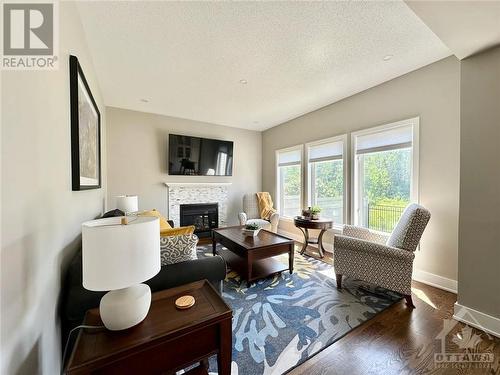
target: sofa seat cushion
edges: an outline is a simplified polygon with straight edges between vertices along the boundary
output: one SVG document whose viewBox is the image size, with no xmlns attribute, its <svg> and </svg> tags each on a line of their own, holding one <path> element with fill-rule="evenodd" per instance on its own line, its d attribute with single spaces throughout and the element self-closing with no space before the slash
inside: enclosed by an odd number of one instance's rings
<svg viewBox="0 0 500 375">
<path fill-rule="evenodd" d="M 271 230 L 271 224 L 269 221 L 261 219 L 248 219 L 246 223 L 247 224 L 256 224 L 260 226 L 262 228 L 267 230 Z"/>
<path fill-rule="evenodd" d="M 197 259 L 196 248 L 198 241 L 198 237 L 192 233 L 187 235 L 170 236 L 164 237 L 160 237 L 160 248 L 161 264 L 162 266 L 181 262 L 189 260 L 193 260 Z"/>
</svg>

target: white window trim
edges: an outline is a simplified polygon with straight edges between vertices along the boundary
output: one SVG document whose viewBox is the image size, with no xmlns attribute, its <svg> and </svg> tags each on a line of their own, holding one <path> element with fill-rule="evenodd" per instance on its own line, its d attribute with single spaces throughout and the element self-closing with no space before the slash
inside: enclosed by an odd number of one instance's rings
<svg viewBox="0 0 500 375">
<path fill-rule="evenodd" d="M 281 216 L 281 206 L 280 185 L 279 162 L 279 154 L 285 152 L 299 150 L 301 157 L 300 161 L 301 181 L 301 194 L 300 198 L 301 202 L 301 206 L 303 205 L 304 187 L 304 176 L 303 172 L 304 160 L 304 144 L 292 146 L 280 149 L 275 151 L 275 201 L 277 212 L 280 213 L 280 219 L 289 220 L 293 220 L 293 217 Z"/>
<path fill-rule="evenodd" d="M 373 127 L 351 133 L 351 166 L 352 170 L 351 177 L 351 220 L 353 225 L 359 225 L 357 204 L 359 200 L 361 192 L 357 185 L 356 181 L 360 181 L 357 177 L 360 168 L 356 163 L 356 138 L 359 136 L 375 133 L 406 125 L 412 125 L 412 174 L 410 198 L 412 202 L 419 203 L 419 150 L 419 130 L 420 118 L 419 116 L 411 118 Z"/>
<path fill-rule="evenodd" d="M 305 144 L 305 180 L 306 182 L 304 191 L 306 199 L 305 206 L 307 207 L 312 205 L 312 197 L 310 189 L 311 183 L 311 172 L 309 160 L 309 152 L 311 147 L 323 144 L 342 141 L 343 145 L 342 156 L 344 181 L 343 202 L 343 211 L 344 223 L 334 223 L 334 228 L 342 228 L 343 225 L 349 223 L 348 219 L 349 205 L 349 200 L 348 159 L 348 141 L 347 143 L 348 135 L 346 134 L 341 135 L 315 141 L 309 142 Z"/>
</svg>

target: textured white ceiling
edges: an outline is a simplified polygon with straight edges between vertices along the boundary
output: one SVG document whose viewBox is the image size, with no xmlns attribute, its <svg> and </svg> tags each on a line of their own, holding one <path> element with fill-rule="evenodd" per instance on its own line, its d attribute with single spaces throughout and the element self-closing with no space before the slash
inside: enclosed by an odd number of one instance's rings
<svg viewBox="0 0 500 375">
<path fill-rule="evenodd" d="M 488 1 L 462 1 L 406 1 L 407 4 L 436 34 L 451 50 L 459 59 L 462 59 L 484 50 L 500 44 L 500 0 Z"/>
<path fill-rule="evenodd" d="M 255 130 L 266 129 L 451 55 L 450 51 L 402 1 L 378 2 L 124 2 L 98 1 L 78 3 L 82 21 L 106 105 Z M 385 62 L 383 57 L 390 54 L 395 57 Z M 247 84 L 238 83 L 243 79 L 248 80 Z M 148 103 L 141 102 L 141 98 L 149 99 Z"/>
</svg>

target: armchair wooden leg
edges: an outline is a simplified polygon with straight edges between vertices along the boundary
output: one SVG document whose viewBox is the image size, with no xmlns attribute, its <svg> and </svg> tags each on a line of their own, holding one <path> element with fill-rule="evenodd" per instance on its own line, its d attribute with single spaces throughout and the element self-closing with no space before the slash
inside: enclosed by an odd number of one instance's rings
<svg viewBox="0 0 500 375">
<path fill-rule="evenodd" d="M 336 279 L 337 289 L 341 289 L 342 287 L 342 275 L 340 274 L 336 274 Z"/>
<path fill-rule="evenodd" d="M 406 301 L 407 306 L 410 308 L 415 308 L 415 304 L 414 306 L 412 299 L 412 295 L 410 294 L 408 295 L 404 295 L 404 297 Z"/>
</svg>

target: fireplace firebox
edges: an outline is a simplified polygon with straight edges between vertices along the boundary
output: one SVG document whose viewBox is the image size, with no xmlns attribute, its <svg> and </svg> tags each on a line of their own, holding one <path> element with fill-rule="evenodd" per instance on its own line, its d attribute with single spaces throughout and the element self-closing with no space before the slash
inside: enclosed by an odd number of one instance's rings
<svg viewBox="0 0 500 375">
<path fill-rule="evenodd" d="M 218 203 L 198 203 L 194 204 L 180 204 L 180 225 L 183 226 L 195 225 L 195 233 L 199 237 L 210 237 L 211 233 L 211 229 L 219 227 L 218 208 Z"/>
</svg>

